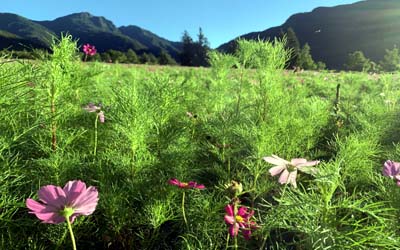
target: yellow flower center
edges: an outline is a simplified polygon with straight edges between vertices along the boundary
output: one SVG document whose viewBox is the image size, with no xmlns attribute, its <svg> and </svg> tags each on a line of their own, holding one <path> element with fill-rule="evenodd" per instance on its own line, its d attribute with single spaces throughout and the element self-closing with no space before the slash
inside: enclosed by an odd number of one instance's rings
<svg viewBox="0 0 400 250">
<path fill-rule="evenodd" d="M 239 215 L 236 215 L 235 218 L 236 222 L 240 223 L 244 221 L 244 218 Z"/>
<path fill-rule="evenodd" d="M 182 187 L 187 187 L 189 184 L 185 182 L 181 182 Z"/>
</svg>

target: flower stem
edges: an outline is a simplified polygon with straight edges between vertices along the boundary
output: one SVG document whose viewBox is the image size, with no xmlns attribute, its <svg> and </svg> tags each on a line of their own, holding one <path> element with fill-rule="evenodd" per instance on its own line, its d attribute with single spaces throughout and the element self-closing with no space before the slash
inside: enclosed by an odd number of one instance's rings
<svg viewBox="0 0 400 250">
<path fill-rule="evenodd" d="M 182 209 L 183 217 L 185 224 L 187 228 L 188 229 L 189 229 L 185 213 L 185 205 L 184 207 L 185 199 L 185 191 L 183 191 L 182 196 Z"/>
<path fill-rule="evenodd" d="M 227 250 L 229 246 L 229 243 L 230 235 L 231 234 L 227 233 L 226 244 L 225 250 Z"/>
<path fill-rule="evenodd" d="M 76 245 L 75 239 L 72 228 L 70 221 L 69 216 L 66 216 L 66 219 L 67 223 L 71 238 L 71 241 L 73 246 L 73 250 L 77 250 Z"/>
<path fill-rule="evenodd" d="M 237 250 L 238 248 L 237 237 L 234 237 L 234 249 Z"/>
<path fill-rule="evenodd" d="M 96 156 L 97 150 L 97 138 L 98 136 L 97 127 L 99 116 L 100 115 L 96 115 L 95 124 L 95 132 L 94 145 L 94 149 L 93 153 L 95 157 Z"/>
</svg>

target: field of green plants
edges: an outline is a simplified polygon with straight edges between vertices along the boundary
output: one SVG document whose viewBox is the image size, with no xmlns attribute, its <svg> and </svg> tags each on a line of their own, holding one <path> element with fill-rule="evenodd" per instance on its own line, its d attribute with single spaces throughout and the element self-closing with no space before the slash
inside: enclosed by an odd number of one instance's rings
<svg viewBox="0 0 400 250">
<path fill-rule="evenodd" d="M 295 250 L 324 249 L 399 249 L 400 188 L 395 184 L 400 176 L 397 166 L 390 176 L 384 176 L 382 172 L 386 160 L 400 161 L 400 108 L 398 103 L 400 91 L 400 75 L 341 72 L 293 72 L 283 70 L 288 56 L 283 43 L 241 41 L 236 55 L 210 54 L 211 68 L 195 68 L 112 65 L 100 63 L 82 63 L 77 56 L 76 43 L 68 36 L 54 44 L 52 54 L 35 61 L 12 61 L 2 58 L 0 66 L 0 249 L 72 249 L 67 223 L 44 223 L 27 208 L 27 198 L 38 200 L 38 190 L 45 185 L 64 186 L 68 181 L 79 180 L 98 190 L 98 203 L 93 214 L 78 217 L 71 223 L 78 249 L 291 249 Z"/>
</svg>

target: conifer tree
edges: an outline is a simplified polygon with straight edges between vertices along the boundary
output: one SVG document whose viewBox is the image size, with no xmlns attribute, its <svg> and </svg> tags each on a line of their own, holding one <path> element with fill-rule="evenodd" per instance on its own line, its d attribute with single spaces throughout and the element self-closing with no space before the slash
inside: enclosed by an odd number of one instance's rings
<svg viewBox="0 0 400 250">
<path fill-rule="evenodd" d="M 365 57 L 362 51 L 356 51 L 354 52 L 349 54 L 345 64 L 344 65 L 345 69 L 355 71 L 367 71 L 370 69 L 371 65 L 371 64 L 370 60 Z"/>
<path fill-rule="evenodd" d="M 289 68 L 293 68 L 293 67 L 298 65 L 296 65 L 300 52 L 300 44 L 298 39 L 294 31 L 291 27 L 289 27 L 286 32 L 287 43 L 286 44 L 286 49 L 290 50 L 291 52 L 290 60 L 288 62 L 288 66 Z"/>
<path fill-rule="evenodd" d="M 181 40 L 183 45 L 181 55 L 180 53 L 181 64 L 185 66 L 191 66 L 193 65 L 194 51 L 194 44 L 193 40 L 187 31 L 185 30 L 184 32 Z"/>
<path fill-rule="evenodd" d="M 311 53 L 311 49 L 307 42 L 300 51 L 297 61 L 297 66 L 303 69 L 308 70 L 313 70 L 317 69 L 317 66 L 313 59 Z"/>
<path fill-rule="evenodd" d="M 161 65 L 174 65 L 178 64 L 176 62 L 170 55 L 167 51 L 163 50 L 162 49 L 158 58 L 158 63 Z"/>
<path fill-rule="evenodd" d="M 382 69 L 382 70 L 391 72 L 394 71 L 398 71 L 400 68 L 400 56 L 398 48 L 395 47 L 391 50 L 386 49 L 386 53 L 384 56 L 383 60 L 380 61 L 379 64 Z"/>
</svg>

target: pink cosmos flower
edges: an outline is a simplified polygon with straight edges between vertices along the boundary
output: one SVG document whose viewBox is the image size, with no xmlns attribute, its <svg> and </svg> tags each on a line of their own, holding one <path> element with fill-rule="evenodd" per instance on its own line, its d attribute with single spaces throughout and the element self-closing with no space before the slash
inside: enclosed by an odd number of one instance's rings
<svg viewBox="0 0 400 250">
<path fill-rule="evenodd" d="M 396 181 L 397 186 L 400 186 L 400 163 L 389 160 L 387 160 L 384 164 L 383 168 L 382 173 L 384 176 L 387 176 Z"/>
<path fill-rule="evenodd" d="M 101 104 L 97 105 L 93 104 L 94 103 L 89 103 L 84 107 L 82 108 L 86 111 L 91 113 L 93 112 L 97 112 L 98 117 L 100 122 L 103 123 L 105 122 L 105 118 L 104 111 L 101 110 L 102 106 Z"/>
<path fill-rule="evenodd" d="M 297 174 L 297 170 L 302 171 L 300 172 L 311 173 L 309 174 L 315 173 L 318 169 L 311 167 L 317 165 L 320 161 L 308 161 L 302 158 L 294 158 L 289 162 L 273 154 L 272 157 L 266 157 L 262 158 L 267 162 L 275 165 L 277 165 L 269 169 L 269 173 L 273 176 L 281 174 L 278 180 L 280 184 L 292 184 L 296 189 L 297 185 L 296 180 Z"/>
<path fill-rule="evenodd" d="M 92 186 L 86 188 L 86 184 L 78 179 L 73 181 L 70 181 L 62 188 L 58 186 L 50 185 L 44 186 L 39 189 L 38 194 L 40 202 L 38 202 L 32 199 L 28 198 L 25 205 L 30 209 L 30 213 L 35 214 L 37 218 L 43 221 L 43 223 L 59 224 L 65 221 L 66 217 L 69 217 L 71 224 L 78 215 L 89 215 L 94 212 L 98 201 L 98 192 L 96 188 Z"/>
<path fill-rule="evenodd" d="M 237 211 L 237 213 L 235 213 L 235 209 L 234 205 L 228 204 L 225 208 L 226 214 L 224 217 L 225 222 L 229 225 L 229 233 L 232 237 L 236 237 L 238 235 L 239 229 L 240 229 L 243 235 L 246 240 L 249 240 L 253 229 L 253 231 L 258 228 L 258 227 L 255 222 L 250 220 L 253 215 L 254 215 L 254 210 L 248 211 L 246 207 L 240 206 Z"/>
<path fill-rule="evenodd" d="M 202 184 L 197 184 L 197 183 L 193 181 L 189 181 L 188 183 L 184 182 L 181 182 L 175 178 L 168 180 L 168 183 L 172 185 L 177 186 L 180 188 L 185 189 L 205 189 L 205 186 Z"/>
<path fill-rule="evenodd" d="M 90 56 L 94 56 L 97 52 L 97 51 L 94 45 L 86 44 L 84 45 L 83 46 L 83 50 L 86 55 Z"/>
</svg>

